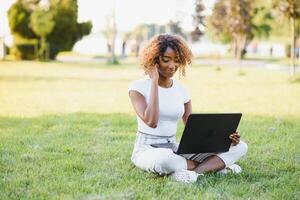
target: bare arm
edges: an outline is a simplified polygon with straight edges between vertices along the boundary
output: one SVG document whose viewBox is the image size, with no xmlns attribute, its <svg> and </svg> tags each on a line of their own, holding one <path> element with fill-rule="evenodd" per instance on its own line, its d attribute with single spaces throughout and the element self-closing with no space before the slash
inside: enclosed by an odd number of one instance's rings
<svg viewBox="0 0 300 200">
<path fill-rule="evenodd" d="M 150 94 L 149 104 L 147 104 L 145 99 L 143 95 L 136 91 L 131 91 L 129 92 L 129 96 L 130 98 L 135 111 L 140 118 L 149 126 L 152 128 L 156 128 L 157 126 L 159 111 L 158 90 L 158 76 L 157 67 L 153 67 L 153 68 L 149 73 L 151 80 L 152 80 Z"/>
<path fill-rule="evenodd" d="M 189 101 L 188 102 L 184 104 L 184 114 L 182 118 L 182 119 L 184 123 L 185 126 L 187 121 L 187 120 L 189 116 L 192 112 L 192 107 L 191 100 Z"/>
</svg>

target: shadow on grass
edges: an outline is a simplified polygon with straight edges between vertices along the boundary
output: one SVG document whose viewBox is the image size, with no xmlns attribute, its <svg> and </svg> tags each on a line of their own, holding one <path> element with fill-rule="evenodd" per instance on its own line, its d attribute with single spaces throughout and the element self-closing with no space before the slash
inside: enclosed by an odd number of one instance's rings
<svg viewBox="0 0 300 200">
<path fill-rule="evenodd" d="M 300 75 L 296 75 L 294 76 L 290 78 L 289 77 L 289 82 L 295 84 L 300 84 Z"/>
<path fill-rule="evenodd" d="M 129 197 L 135 199 L 181 199 L 185 197 L 189 199 L 199 199 L 196 197 L 205 197 L 215 199 L 221 197 L 229 199 L 253 199 L 263 196 L 267 196 L 292 199 L 298 190 L 299 183 L 296 175 L 300 168 L 298 160 L 300 154 L 298 146 L 300 127 L 297 119 L 281 119 L 256 116 L 245 116 L 240 125 L 239 129 L 243 139 L 248 143 L 249 149 L 247 157 L 242 159 L 239 163 L 244 169 L 244 173 L 237 175 L 222 176 L 215 174 L 209 174 L 204 177 L 201 185 L 187 185 L 171 182 L 168 177 L 161 177 L 139 170 L 132 165 L 130 158 L 135 138 L 136 124 L 135 116 L 121 113 L 109 114 L 85 113 L 72 113 L 74 114 L 46 115 L 30 118 L 0 117 L 0 199 L 41 199 L 58 198 L 69 199 L 80 198 L 85 199 L 90 198 L 107 199 L 123 197 Z M 179 133 L 183 129 L 182 124 L 179 128 Z"/>
</svg>

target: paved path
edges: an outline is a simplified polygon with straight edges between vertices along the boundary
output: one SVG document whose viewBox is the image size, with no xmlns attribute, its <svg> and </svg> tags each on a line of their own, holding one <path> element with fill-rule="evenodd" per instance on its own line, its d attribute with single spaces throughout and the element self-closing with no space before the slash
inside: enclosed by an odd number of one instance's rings
<svg viewBox="0 0 300 200">
<path fill-rule="evenodd" d="M 252 68 L 256 68 L 272 70 L 287 72 L 290 72 L 290 66 L 281 64 L 277 64 L 271 63 L 267 61 L 259 60 L 242 60 L 241 63 L 242 67 Z M 198 59 L 194 61 L 195 64 L 206 65 L 218 66 L 218 65 L 222 67 L 223 66 L 237 66 L 237 61 L 235 60 L 225 60 L 227 59 L 219 60 L 202 59 Z M 299 72 L 300 72 L 300 71 L 299 67 L 296 67 L 296 71 Z M 296 64 L 298 64 L 297 61 Z"/>
<path fill-rule="evenodd" d="M 270 62 L 262 60 L 242 60 L 241 63 L 242 67 L 263 69 L 280 71 L 285 72 L 290 72 L 290 67 L 287 65 L 270 63 Z M 106 62 L 106 58 L 102 58 L 79 56 L 58 56 L 56 60 L 62 62 L 71 62 L 80 63 L 101 63 Z M 206 59 L 195 59 L 192 63 L 197 64 L 209 66 L 237 66 L 237 61 L 235 60 L 224 59 L 220 60 Z M 299 66 L 298 68 L 297 66 L 295 71 L 300 72 Z M 300 61 L 296 60 L 296 64 L 300 63 L 298 62 Z"/>
</svg>

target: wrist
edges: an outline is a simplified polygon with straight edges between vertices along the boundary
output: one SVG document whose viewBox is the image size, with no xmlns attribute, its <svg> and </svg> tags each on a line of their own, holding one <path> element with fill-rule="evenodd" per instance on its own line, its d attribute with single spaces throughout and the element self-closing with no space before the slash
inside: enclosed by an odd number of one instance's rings
<svg viewBox="0 0 300 200">
<path fill-rule="evenodd" d="M 156 85 L 158 85 L 158 79 L 152 78 L 152 83 Z"/>
</svg>

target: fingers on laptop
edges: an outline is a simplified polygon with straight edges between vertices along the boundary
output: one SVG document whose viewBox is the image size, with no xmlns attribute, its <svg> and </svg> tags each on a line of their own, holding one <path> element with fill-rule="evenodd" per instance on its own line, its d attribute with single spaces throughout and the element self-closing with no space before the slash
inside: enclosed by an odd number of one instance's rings
<svg viewBox="0 0 300 200">
<path fill-rule="evenodd" d="M 233 145 L 235 145 L 239 143 L 240 139 L 240 134 L 239 136 L 238 132 L 232 134 L 228 137 L 232 140 Z"/>
<path fill-rule="evenodd" d="M 231 135 L 236 135 L 239 139 L 240 137 L 239 132 L 237 131 Z"/>
<path fill-rule="evenodd" d="M 234 132 L 236 133 L 232 133 L 231 136 L 235 138 L 240 138 L 239 132 Z"/>
</svg>

